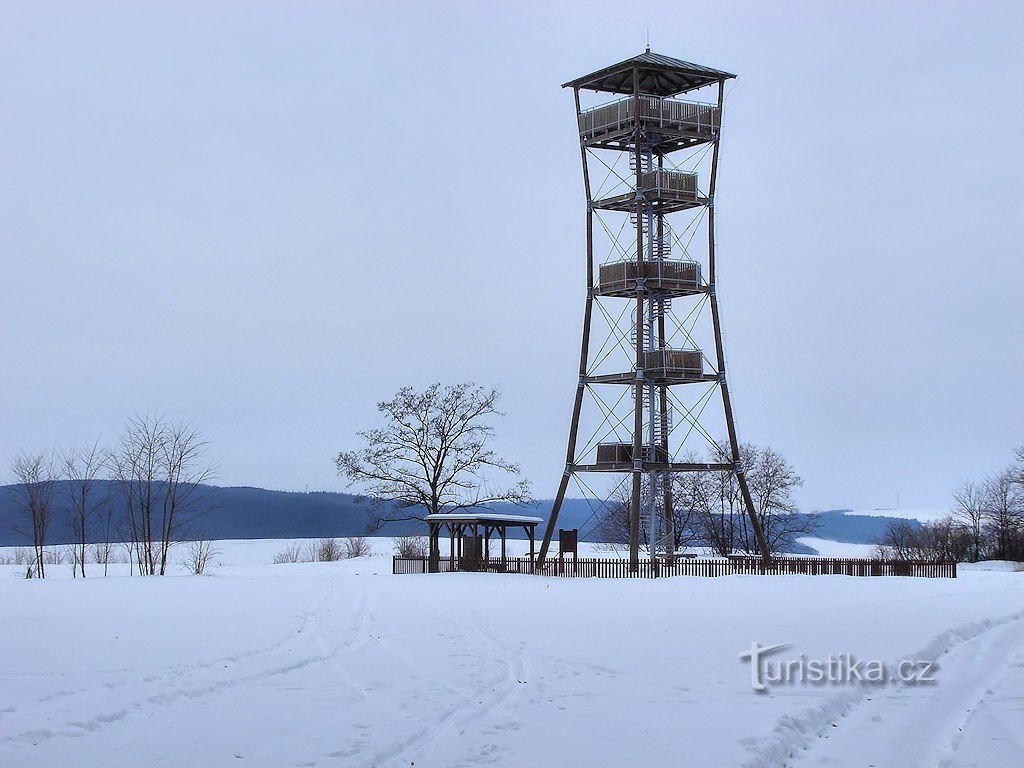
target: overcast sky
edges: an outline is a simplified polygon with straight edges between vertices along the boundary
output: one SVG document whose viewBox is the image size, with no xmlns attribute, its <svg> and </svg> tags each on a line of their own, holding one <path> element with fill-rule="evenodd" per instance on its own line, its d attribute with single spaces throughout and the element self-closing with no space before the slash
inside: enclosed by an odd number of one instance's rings
<svg viewBox="0 0 1024 768">
<path fill-rule="evenodd" d="M 149 411 L 189 419 L 208 435 L 221 482 L 287 489 L 343 489 L 331 459 L 375 420 L 374 404 L 401 385 L 473 379 L 504 390 L 500 448 L 523 465 L 538 497 L 551 497 L 560 476 L 576 372 L 583 297 L 584 207 L 571 94 L 559 83 L 642 51 L 647 28 L 654 51 L 738 73 L 727 93 L 718 199 L 721 301 L 740 438 L 780 449 L 807 481 L 798 497 L 803 509 L 893 506 L 940 506 L 961 479 L 1001 467 L 1024 440 L 1024 268 L 1022 264 L 1024 15 L 1021 3 L 645 3 L 633 22 L 622 4 L 493 3 L 3 2 L 0 15 L 0 481 L 14 451 L 114 436 L 128 412 Z"/>
</svg>

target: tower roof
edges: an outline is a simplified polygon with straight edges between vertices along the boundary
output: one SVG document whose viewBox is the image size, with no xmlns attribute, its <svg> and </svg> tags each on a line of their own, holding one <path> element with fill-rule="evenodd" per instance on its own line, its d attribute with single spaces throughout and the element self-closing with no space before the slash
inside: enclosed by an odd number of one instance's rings
<svg viewBox="0 0 1024 768">
<path fill-rule="evenodd" d="M 733 74 L 684 61 L 648 51 L 564 84 L 563 86 L 607 92 L 628 94 L 633 92 L 633 68 L 639 69 L 639 86 L 642 93 L 660 96 L 671 96 L 735 77 Z"/>
</svg>

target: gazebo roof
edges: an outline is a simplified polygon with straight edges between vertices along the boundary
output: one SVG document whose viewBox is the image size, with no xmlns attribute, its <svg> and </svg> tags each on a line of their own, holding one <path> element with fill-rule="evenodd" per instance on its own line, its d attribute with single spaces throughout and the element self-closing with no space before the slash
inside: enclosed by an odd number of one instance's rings
<svg viewBox="0 0 1024 768">
<path fill-rule="evenodd" d="M 633 93 L 633 70 L 638 70 L 640 93 L 668 97 L 733 78 L 733 74 L 655 53 L 648 50 L 641 54 L 563 84 L 563 88 L 568 87 L 623 94 Z"/>
<path fill-rule="evenodd" d="M 462 512 L 458 513 L 427 514 L 426 521 L 446 522 L 475 522 L 491 524 L 520 525 L 535 525 L 544 522 L 543 518 L 532 516 L 511 515 L 486 512 L 484 513 Z"/>
</svg>

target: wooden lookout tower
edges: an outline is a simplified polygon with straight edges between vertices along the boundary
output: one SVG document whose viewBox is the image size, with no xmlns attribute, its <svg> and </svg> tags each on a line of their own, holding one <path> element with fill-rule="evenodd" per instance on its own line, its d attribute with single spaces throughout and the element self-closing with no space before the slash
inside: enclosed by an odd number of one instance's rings
<svg viewBox="0 0 1024 768">
<path fill-rule="evenodd" d="M 564 84 L 574 92 L 586 203 L 586 292 L 578 382 L 569 430 L 566 463 L 541 546 L 538 565 L 546 559 L 570 479 L 589 489 L 583 477 L 596 472 L 618 478 L 618 502 L 628 515 L 630 569 L 638 569 L 642 537 L 652 560 L 675 555 L 675 494 L 689 472 L 716 472 L 733 476 L 763 559 L 768 560 L 768 550 L 753 507 L 741 460 L 726 372 L 716 282 L 715 202 L 724 86 L 732 74 L 648 51 Z M 597 408 L 591 424 L 582 419 L 589 403 Z M 598 102 L 584 106 L 581 96 Z"/>
</svg>

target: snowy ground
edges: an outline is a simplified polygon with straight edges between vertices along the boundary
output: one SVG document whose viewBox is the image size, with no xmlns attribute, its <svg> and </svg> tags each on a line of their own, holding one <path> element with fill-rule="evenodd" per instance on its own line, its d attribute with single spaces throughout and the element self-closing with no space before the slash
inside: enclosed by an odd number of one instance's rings
<svg viewBox="0 0 1024 768">
<path fill-rule="evenodd" d="M 70 568 L 58 565 L 55 580 L 25 581 L 16 566 L 0 566 L 0 766 L 331 766 L 627 766 L 643 762 L 687 766 L 981 766 L 988 768 L 1019 766 L 1024 745 L 1024 572 L 965 569 L 958 580 L 790 576 L 770 577 L 679 578 L 653 581 L 564 579 L 486 574 L 390 575 L 390 553 L 336 563 L 269 565 L 281 542 L 223 542 L 219 566 L 208 576 L 69 578 Z M 871 660 L 938 659 L 935 684 L 779 684 L 760 694 L 751 689 L 749 664 L 737 657 L 754 643 L 793 643 L 775 657 L 821 659 L 840 653 Z"/>
<path fill-rule="evenodd" d="M 860 544 L 844 542 L 838 542 L 811 536 L 798 537 L 798 542 L 815 550 L 820 556 L 844 558 L 870 558 L 877 553 L 878 548 L 877 544 Z"/>
</svg>

